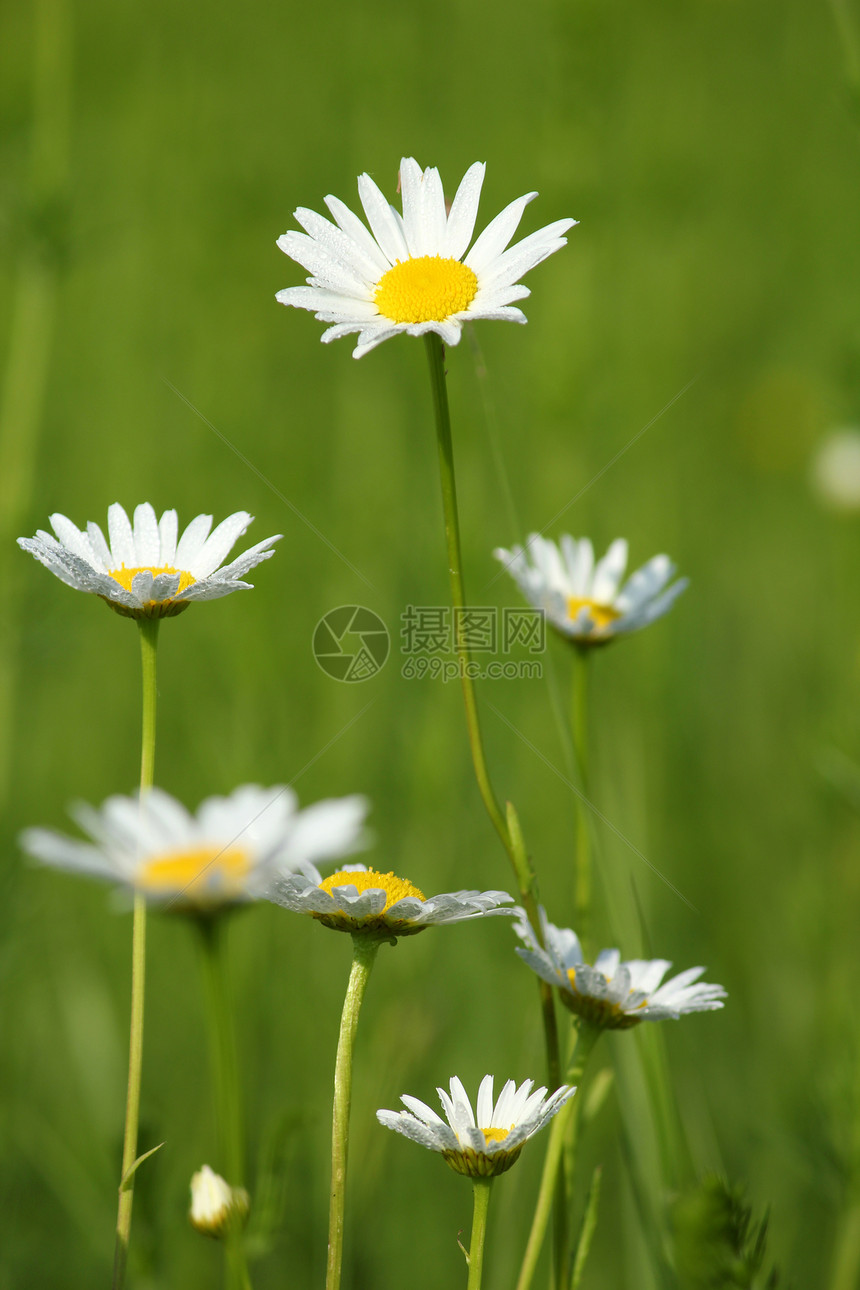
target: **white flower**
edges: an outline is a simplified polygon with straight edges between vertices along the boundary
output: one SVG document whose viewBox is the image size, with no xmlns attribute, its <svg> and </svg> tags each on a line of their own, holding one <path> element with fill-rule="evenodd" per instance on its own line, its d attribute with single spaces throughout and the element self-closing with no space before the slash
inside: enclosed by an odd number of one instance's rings
<svg viewBox="0 0 860 1290">
<path fill-rule="evenodd" d="M 221 563 L 254 518 L 244 511 L 230 515 L 211 534 L 212 516 L 198 515 L 178 538 L 176 510 L 167 510 L 158 521 L 151 505 L 145 502 L 134 509 L 133 525 L 119 503 L 108 509 L 108 543 L 97 523 L 89 522 L 84 533 L 62 514 L 49 516 L 56 537 L 40 529 L 33 539 L 19 538 L 18 543 L 70 587 L 101 596 L 114 610 L 127 617 L 156 617 L 177 615 L 193 601 L 211 600 L 253 585 L 240 580 L 251 569 L 273 554 L 272 545 L 281 535 L 265 539 L 224 567 Z"/>
<path fill-rule="evenodd" d="M 360 175 L 357 188 L 371 232 L 343 202 L 331 195 L 324 200 L 335 222 L 300 206 L 293 215 L 305 232 L 289 231 L 278 239 L 278 247 L 312 274 L 305 285 L 277 292 L 279 302 L 313 311 L 318 320 L 334 324 L 321 337 L 326 342 L 357 332 L 356 359 L 400 332 L 415 336 L 435 331 L 451 347 L 459 342 L 463 321 L 497 319 L 526 323 L 526 317 L 512 304 L 531 294 L 518 279 L 567 242 L 563 235 L 577 222 L 568 218 L 554 222 L 507 249 L 533 192 L 517 199 L 495 217 L 467 252 L 474 230 L 486 165 L 475 162 L 463 177 L 448 214 L 440 176 L 434 167 L 423 171 L 413 157 L 401 160 L 402 215 L 389 203 L 367 173 Z"/>
<path fill-rule="evenodd" d="M 231 1186 L 205 1163 L 201 1169 L 193 1175 L 190 1183 L 191 1201 L 189 1220 L 198 1231 L 217 1238 L 225 1235 L 231 1227 L 244 1225 L 248 1217 L 250 1205 L 248 1193 L 245 1189 Z"/>
<path fill-rule="evenodd" d="M 671 963 L 665 960 L 633 960 L 622 962 L 618 949 L 602 949 L 593 967 L 585 963 L 579 940 L 572 930 L 558 928 L 549 922 L 542 907 L 539 915 L 546 948 L 541 947 L 524 911 L 519 909 L 514 929 L 527 948 L 517 948 L 517 953 L 541 978 L 559 989 L 562 1000 L 570 1010 L 595 1026 L 608 1029 L 627 1029 L 645 1020 L 677 1019 L 688 1013 L 722 1008 L 726 993 L 722 986 L 697 981 L 706 968 L 696 967 L 688 969 L 664 984 L 660 984 Z"/>
<path fill-rule="evenodd" d="M 391 873 L 382 873 L 361 865 L 350 865 L 323 880 L 317 872 L 312 879 L 300 874 L 288 874 L 277 879 L 267 894 L 269 900 L 290 911 L 310 914 L 329 928 L 352 933 L 371 933 L 385 939 L 417 933 L 428 926 L 474 919 L 487 915 L 515 913 L 514 909 L 498 908 L 513 898 L 506 892 L 465 890 L 426 898 L 418 888 Z"/>
<path fill-rule="evenodd" d="M 153 902 L 184 912 L 203 913 L 262 897 L 276 875 L 300 867 L 314 873 L 313 862 L 346 854 L 362 846 L 362 826 L 367 807 L 361 796 L 323 801 L 299 812 L 293 790 L 280 786 L 267 788 L 249 785 L 236 789 L 230 796 L 205 799 L 194 816 L 172 797 L 156 787 L 139 796 L 113 796 L 99 810 L 80 804 L 71 813 L 92 843 L 81 841 L 44 829 L 28 829 L 20 836 L 23 849 L 44 864 L 105 879 L 142 893 Z"/>
<path fill-rule="evenodd" d="M 667 612 L 676 598 L 688 586 L 688 579 L 682 578 L 667 587 L 677 568 L 663 553 L 654 557 L 622 583 L 628 556 L 627 541 L 616 538 L 604 557 L 595 565 L 593 548 L 589 539 L 576 540 L 567 535 L 561 537 L 559 546 L 535 532 L 528 537 L 525 549 L 517 545 L 510 551 L 499 547 L 493 554 L 507 569 L 531 604 L 545 612 L 551 624 L 563 635 L 581 645 L 604 644 L 616 636 L 629 633 L 649 624 Z"/>
<path fill-rule="evenodd" d="M 860 431 L 855 428 L 845 428 L 831 433 L 819 444 L 812 463 L 812 481 L 816 492 L 822 502 L 836 510 L 849 512 L 860 510 Z"/>
<path fill-rule="evenodd" d="M 518 1089 L 512 1079 L 505 1084 L 495 1104 L 493 1100 L 493 1077 L 487 1074 L 479 1087 L 475 1114 L 460 1078 L 451 1077 L 449 1094 L 441 1088 L 436 1088 L 448 1123 L 422 1101 L 404 1094 L 400 1098 L 408 1111 L 377 1110 L 377 1118 L 381 1124 L 432 1150 L 439 1152 L 456 1172 L 474 1177 L 494 1176 L 508 1170 L 518 1157 L 525 1142 L 544 1126 L 576 1091 L 574 1087 L 562 1086 L 547 1098 L 545 1086 L 531 1092 L 534 1081 L 528 1079 Z"/>
</svg>

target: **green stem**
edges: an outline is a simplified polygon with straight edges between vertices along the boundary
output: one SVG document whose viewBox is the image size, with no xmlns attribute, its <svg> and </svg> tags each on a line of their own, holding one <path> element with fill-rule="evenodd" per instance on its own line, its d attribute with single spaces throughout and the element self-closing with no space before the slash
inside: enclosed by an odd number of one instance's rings
<svg viewBox="0 0 860 1290">
<path fill-rule="evenodd" d="M 226 916 L 215 914 L 197 920 L 202 950 L 204 982 L 209 1014 L 210 1047 L 220 1161 L 227 1181 L 231 1187 L 240 1187 L 244 1180 L 244 1157 L 240 1089 L 234 1028 L 226 977 Z M 228 1285 L 233 1290 L 243 1290 L 250 1285 L 248 1274 L 241 1226 L 233 1223 L 225 1236 L 224 1245 Z"/>
<path fill-rule="evenodd" d="M 143 617 L 137 620 L 140 632 L 141 653 L 143 682 L 142 737 L 140 788 L 142 794 L 152 787 L 154 780 L 154 768 L 156 733 L 156 716 L 157 696 L 156 673 L 158 630 L 161 619 L 156 617 L 150 618 Z"/>
<path fill-rule="evenodd" d="M 359 1015 L 367 985 L 381 941 L 366 935 L 358 934 L 353 937 L 353 959 L 341 1019 L 335 1071 L 332 1123 L 332 1160 L 326 1290 L 339 1290 L 342 1267 L 345 1203 L 354 1044 Z"/>
<path fill-rule="evenodd" d="M 490 1177 L 473 1178 L 473 1196 L 474 1202 L 472 1232 L 468 1260 L 469 1275 L 468 1275 L 467 1290 L 480 1290 L 481 1285 L 488 1209 L 492 1184 L 494 1179 Z"/>
<path fill-rule="evenodd" d="M 444 363 L 444 348 L 440 338 L 434 333 L 427 333 L 425 339 L 430 375 L 436 425 L 451 593 L 454 610 L 456 647 L 459 661 L 469 740 L 475 772 L 482 799 L 492 822 L 511 859 L 521 885 L 528 885 L 528 875 L 520 873 L 517 859 L 513 852 L 505 818 L 493 791 L 486 763 L 472 673 L 474 669 L 464 630 L 462 611 L 466 605 L 463 574 L 450 417 Z"/>
<path fill-rule="evenodd" d="M 566 1104 L 553 1120 L 535 1211 L 516 1290 L 528 1290 L 532 1281 L 548 1224 L 566 1145 L 568 1150 L 575 1149 L 581 1115 L 582 1097 L 581 1084 L 588 1058 L 602 1031 L 581 1021 L 577 1033 L 577 1041 L 564 1083 L 575 1085 L 578 1091 Z M 555 1245 L 554 1286 L 566 1286 L 566 1272 L 569 1253 L 566 1245 L 562 1249 Z"/>
<path fill-rule="evenodd" d="M 577 799 L 576 822 L 576 869 L 575 892 L 576 929 L 584 948 L 590 931 L 592 892 L 592 870 L 588 800 L 590 795 L 588 744 L 589 653 L 587 649 L 575 646 L 573 650 L 571 727 L 576 763 L 582 796 Z"/>
<path fill-rule="evenodd" d="M 121 1176 L 120 1180 L 112 1290 L 119 1290 L 124 1284 L 131 1226 L 138 1132 L 143 1042 L 147 913 L 145 899 L 139 892 L 134 897 L 129 1057 L 129 1068 Z M 138 623 L 140 630 L 142 670 L 142 741 L 140 790 L 141 798 L 153 785 L 156 726 L 156 658 L 159 619 L 139 618 Z"/>
<path fill-rule="evenodd" d="M 535 875 L 527 854 L 513 805 L 508 803 L 507 812 L 503 813 L 491 784 L 482 739 L 473 674 L 474 669 L 465 632 L 462 611 L 466 607 L 450 416 L 444 362 L 444 347 L 440 338 L 433 332 L 425 335 L 436 426 L 450 583 L 455 623 L 455 637 L 466 715 L 468 735 L 474 770 L 482 800 L 513 867 L 520 898 L 540 941 L 542 936 L 535 892 Z M 551 986 L 541 980 L 539 985 L 547 1058 L 549 1082 L 555 1087 L 560 1083 L 560 1062 L 557 1030 Z"/>
</svg>

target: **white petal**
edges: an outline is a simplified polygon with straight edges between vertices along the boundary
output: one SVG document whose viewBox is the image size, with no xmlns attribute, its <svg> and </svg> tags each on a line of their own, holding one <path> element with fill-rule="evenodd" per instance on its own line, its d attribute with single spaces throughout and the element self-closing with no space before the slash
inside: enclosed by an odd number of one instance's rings
<svg viewBox="0 0 860 1290">
<path fill-rule="evenodd" d="M 452 203 L 445 234 L 440 251 L 442 255 L 458 260 L 462 260 L 473 234 L 486 167 L 484 163 L 473 163 L 462 180 Z"/>
<path fill-rule="evenodd" d="M 198 555 L 205 542 L 211 528 L 213 516 L 209 515 L 198 515 L 188 526 L 183 533 L 177 546 L 176 557 L 176 564 L 180 569 L 191 571 L 191 565 Z"/>
<path fill-rule="evenodd" d="M 313 275 L 313 279 L 322 283 L 327 287 L 360 298 L 367 296 L 368 286 L 360 272 L 345 266 L 327 247 L 308 235 L 292 231 L 278 239 L 278 246 L 282 251 L 300 264 Z"/>
<path fill-rule="evenodd" d="M 295 213 L 296 219 L 300 222 L 307 232 L 332 258 L 343 266 L 345 273 L 363 285 L 372 284 L 379 278 L 378 249 L 376 259 L 366 254 L 363 247 L 341 229 L 317 213 L 305 208 L 299 208 Z"/>
<path fill-rule="evenodd" d="M 558 230 L 570 228 L 574 221 L 564 220 L 533 233 L 518 243 L 486 266 L 481 277 L 482 283 L 487 289 L 497 284 L 517 282 L 523 275 L 566 244 L 566 238 L 558 236 Z"/>
<path fill-rule="evenodd" d="M 375 240 L 358 217 L 339 199 L 330 195 L 325 198 L 325 202 L 338 225 L 360 248 L 369 262 L 375 266 L 377 278 L 390 267 L 389 263 Z"/>
<path fill-rule="evenodd" d="M 172 509 L 164 512 L 159 523 L 160 549 L 160 566 L 165 567 L 175 567 L 177 534 L 178 528 L 177 512 Z"/>
<path fill-rule="evenodd" d="M 380 248 L 392 265 L 398 260 L 405 260 L 409 254 L 402 228 L 390 206 L 371 177 L 366 173 L 359 176 L 358 185 L 362 205 L 374 236 Z"/>
<path fill-rule="evenodd" d="M 133 568 L 136 564 L 136 558 L 132 527 L 127 515 L 121 505 L 115 503 L 110 506 L 108 512 L 108 526 L 111 551 L 111 569 L 119 569 L 122 564 L 127 568 Z"/>
<path fill-rule="evenodd" d="M 64 547 L 88 563 L 91 563 L 93 554 L 91 544 L 87 536 L 76 527 L 73 522 L 63 515 L 56 513 L 49 517 L 52 526 L 60 541 Z"/>
<path fill-rule="evenodd" d="M 479 1089 L 476 1104 L 476 1124 L 483 1129 L 494 1125 L 493 1115 L 494 1105 L 493 1085 L 494 1081 L 492 1075 L 488 1074 L 482 1079 Z"/>
<path fill-rule="evenodd" d="M 601 604 L 612 604 L 627 563 L 628 551 L 627 541 L 619 538 L 612 542 L 606 554 L 595 568 L 591 594 L 593 599 Z"/>
<path fill-rule="evenodd" d="M 99 525 L 91 521 L 87 525 L 87 533 L 92 551 L 95 567 L 106 573 L 111 566 L 111 552 Z"/>
<path fill-rule="evenodd" d="M 157 567 L 160 560 L 161 546 L 156 515 L 150 503 L 143 503 L 134 509 L 134 529 L 135 563 L 139 566 Z"/>
<path fill-rule="evenodd" d="M 537 192 L 524 195 L 512 202 L 497 215 L 480 235 L 464 261 L 480 277 L 483 271 L 494 262 L 507 246 L 521 219 L 527 204 L 536 197 Z"/>
</svg>

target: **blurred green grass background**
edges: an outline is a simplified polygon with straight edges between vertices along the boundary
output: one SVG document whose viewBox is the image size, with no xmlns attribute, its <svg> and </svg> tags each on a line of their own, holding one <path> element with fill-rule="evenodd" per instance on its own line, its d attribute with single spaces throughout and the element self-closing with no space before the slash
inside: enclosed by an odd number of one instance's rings
<svg viewBox="0 0 860 1290">
<path fill-rule="evenodd" d="M 458 686 L 400 679 L 397 655 L 366 685 L 337 685 L 315 666 L 309 644 L 319 616 L 340 603 L 366 603 L 396 631 L 405 604 L 446 604 L 447 589 L 433 432 L 422 346 L 400 339 L 355 364 L 348 341 L 321 347 L 319 323 L 274 304 L 274 292 L 304 275 L 274 247 L 299 203 L 317 209 L 328 191 L 355 205 L 355 176 L 367 169 L 392 196 L 401 155 L 439 166 L 449 194 L 473 159 L 488 161 L 479 226 L 516 195 L 538 188 L 522 232 L 569 214 L 580 220 L 567 248 L 529 276 L 528 327 L 480 326 L 494 429 L 468 340 L 448 356 L 468 584 L 473 603 L 518 603 L 490 555 L 565 511 L 548 535 L 628 536 L 635 565 L 666 549 L 693 583 L 668 619 L 594 660 L 595 803 L 688 900 L 692 911 L 610 830 L 597 830 L 607 893 L 597 915 L 600 941 L 707 967 L 731 994 L 726 1010 L 603 1045 L 619 1059 L 618 1087 L 590 1131 L 586 1159 L 605 1163 L 602 1215 L 585 1287 L 655 1285 L 624 1163 L 616 1108 L 650 1140 L 633 1053 L 669 1050 L 671 1091 L 697 1171 L 725 1170 L 771 1218 L 771 1253 L 796 1285 L 848 1290 L 835 1268 L 860 1197 L 857 970 L 860 823 L 821 769 L 860 759 L 857 520 L 825 513 L 808 488 L 809 457 L 828 428 L 858 419 L 858 124 L 851 6 L 792 0 L 498 3 L 291 5 L 41 0 L 0 14 L 0 355 L 4 359 L 0 733 L 6 799 L 0 879 L 0 1286 L 13 1288 L 105 1285 L 109 1272 L 126 1063 L 130 923 L 100 886 L 27 866 L 14 839 L 26 824 L 66 825 L 66 803 L 133 789 L 139 754 L 139 672 L 134 626 L 57 582 L 13 546 L 59 510 L 79 524 L 146 499 L 180 514 L 254 512 L 250 539 L 286 534 L 251 593 L 197 608 L 162 628 L 157 782 L 190 804 L 244 782 L 294 782 L 303 802 L 360 790 L 373 801 L 374 861 L 432 891 L 509 885 L 510 878 L 473 784 Z M 408 1091 L 428 1100 L 446 1078 L 542 1074 L 533 987 L 502 919 L 432 932 L 381 954 L 358 1037 L 346 1286 L 457 1285 L 465 1274 L 455 1238 L 470 1225 L 469 1189 L 437 1160 L 378 1128 L 372 1112 Z M 235 917 L 231 957 L 246 1091 L 257 1288 L 323 1283 L 330 1086 L 349 942 L 268 905 Z M 138 1176 L 130 1285 L 175 1288 L 218 1283 L 218 1251 L 184 1225 L 188 1178 L 214 1151 L 198 963 L 180 922 L 152 919 L 141 1145 L 167 1144 Z M 517 803 L 553 920 L 570 923 L 574 796 L 547 764 L 567 772 L 559 715 L 568 659 L 553 642 L 545 681 L 485 683 L 484 726 L 496 785 Z M 522 1250 L 541 1153 L 535 1146 L 497 1188 L 487 1283 L 509 1286 Z M 175 387 L 255 466 L 253 471 L 171 389 Z"/>
</svg>

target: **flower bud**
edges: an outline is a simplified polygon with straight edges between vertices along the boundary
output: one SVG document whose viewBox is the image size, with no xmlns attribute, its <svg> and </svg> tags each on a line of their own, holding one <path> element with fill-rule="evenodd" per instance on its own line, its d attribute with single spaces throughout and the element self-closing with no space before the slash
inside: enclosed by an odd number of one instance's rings
<svg viewBox="0 0 860 1290">
<path fill-rule="evenodd" d="M 246 1189 L 232 1187 L 206 1164 L 192 1176 L 190 1187 L 191 1195 L 190 1222 L 199 1232 L 217 1239 L 224 1237 L 232 1227 L 243 1227 L 248 1218 L 250 1203 Z"/>
</svg>

